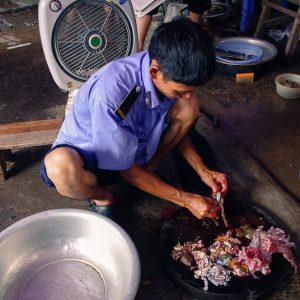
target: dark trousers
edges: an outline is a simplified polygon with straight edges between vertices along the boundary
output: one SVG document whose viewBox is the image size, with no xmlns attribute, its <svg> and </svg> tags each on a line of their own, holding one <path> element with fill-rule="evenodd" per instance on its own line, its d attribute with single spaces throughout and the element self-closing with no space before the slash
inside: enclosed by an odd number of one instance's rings
<svg viewBox="0 0 300 300">
<path fill-rule="evenodd" d="M 204 12 L 210 8 L 211 4 L 211 0 L 185 0 L 187 1 L 183 1 L 188 4 L 188 10 L 191 12 L 199 14 L 203 14 Z M 158 6 L 147 14 L 148 15 L 154 15 L 158 13 L 159 6 Z"/>
<path fill-rule="evenodd" d="M 209 188 L 203 183 L 198 175 L 179 153 L 175 148 L 172 153 L 179 176 L 181 186 L 184 190 L 200 194 L 209 196 L 211 192 Z M 122 178 L 118 171 L 105 170 L 97 169 L 97 164 L 96 160 L 93 156 L 79 148 L 74 146 L 65 144 L 66 145 L 59 145 L 51 149 L 51 151 L 58 147 L 68 147 L 77 151 L 84 161 L 84 168 L 94 173 L 97 178 L 99 184 L 103 186 L 110 185 L 120 182 Z M 210 147 L 204 138 L 198 133 L 196 131 L 193 126 L 189 133 L 189 135 L 196 150 L 199 154 L 206 166 L 207 166 L 211 169 L 216 169 L 216 164 Z M 43 180 L 49 187 L 54 187 L 54 185 L 47 175 L 46 169 L 43 161 L 41 165 L 40 173 Z M 171 184 L 175 184 L 166 179 L 158 173 L 160 178 Z"/>
</svg>

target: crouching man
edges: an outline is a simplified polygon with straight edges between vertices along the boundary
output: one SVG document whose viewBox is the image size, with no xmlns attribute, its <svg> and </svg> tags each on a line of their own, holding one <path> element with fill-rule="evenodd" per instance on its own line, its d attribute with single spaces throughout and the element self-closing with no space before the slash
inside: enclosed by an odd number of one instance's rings
<svg viewBox="0 0 300 300">
<path fill-rule="evenodd" d="M 80 89 L 71 108 L 51 149 L 42 163 L 41 172 L 43 179 L 49 186 L 54 186 L 61 195 L 80 200 L 89 200 L 91 210 L 109 217 L 113 217 L 114 199 L 105 186 L 115 183 L 122 179 L 148 193 L 174 203 L 191 211 L 197 218 L 206 217 L 215 218 L 219 211 L 219 205 L 207 195 L 199 194 L 196 189 L 185 190 L 184 186 L 177 188 L 165 182 L 156 175 L 155 168 L 161 160 L 169 151 L 177 152 L 176 158 L 186 173 L 182 176 L 187 182 L 196 180 L 196 185 L 206 185 L 212 193 L 220 192 L 224 195 L 227 190 L 227 181 L 225 175 L 211 169 L 201 157 L 201 144 L 192 126 L 197 118 L 201 96 L 201 86 L 209 80 L 213 74 L 215 61 L 213 49 L 208 35 L 199 25 L 186 19 L 178 19 L 169 23 L 165 23 L 156 29 L 151 39 L 148 50 L 110 63 L 94 74 Z"/>
</svg>

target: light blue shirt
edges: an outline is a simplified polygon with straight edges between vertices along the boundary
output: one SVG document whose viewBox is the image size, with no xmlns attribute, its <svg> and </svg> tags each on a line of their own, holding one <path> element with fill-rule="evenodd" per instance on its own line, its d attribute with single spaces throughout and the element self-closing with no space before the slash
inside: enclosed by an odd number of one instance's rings
<svg viewBox="0 0 300 300">
<path fill-rule="evenodd" d="M 168 110 L 174 100 L 164 97 L 160 100 L 149 74 L 150 62 L 148 52 L 144 51 L 122 59 L 117 60 L 107 65 L 94 74 L 80 89 L 55 141 L 53 147 L 59 144 L 65 143 L 76 146 L 95 155 L 97 162 L 97 168 L 111 170 L 125 170 L 131 167 L 135 162 L 142 165 L 148 162 L 155 153 L 165 126 L 165 118 Z M 115 114 L 115 110 L 132 89 L 136 86 L 140 87 L 137 99 L 123 121 Z"/>
</svg>

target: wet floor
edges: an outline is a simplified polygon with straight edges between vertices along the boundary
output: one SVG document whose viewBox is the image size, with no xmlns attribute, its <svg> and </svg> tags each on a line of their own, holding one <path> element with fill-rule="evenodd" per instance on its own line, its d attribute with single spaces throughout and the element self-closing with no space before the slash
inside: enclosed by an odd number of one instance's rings
<svg viewBox="0 0 300 300">
<path fill-rule="evenodd" d="M 274 175 L 283 186 L 293 194 L 296 198 L 300 199 L 300 180 L 299 176 L 300 166 L 300 120 L 299 116 L 300 108 L 300 100 L 285 100 L 276 94 L 274 78 L 280 73 L 285 72 L 296 72 L 300 69 L 293 67 L 274 71 L 270 73 L 266 73 L 264 77 L 251 84 L 236 84 L 233 78 L 222 78 L 219 74 L 210 82 L 204 90 L 203 107 L 220 120 L 221 128 L 230 135 L 237 139 L 249 152 L 265 166 L 268 171 Z"/>
</svg>

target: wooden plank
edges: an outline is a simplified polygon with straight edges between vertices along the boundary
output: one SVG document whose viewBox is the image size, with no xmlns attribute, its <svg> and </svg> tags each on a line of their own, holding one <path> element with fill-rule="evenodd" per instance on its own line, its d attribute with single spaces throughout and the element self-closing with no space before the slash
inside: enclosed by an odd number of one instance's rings
<svg viewBox="0 0 300 300">
<path fill-rule="evenodd" d="M 257 38 L 261 37 L 264 23 L 269 17 L 271 9 L 265 5 L 263 5 L 260 17 L 254 34 L 254 37 Z"/>
<path fill-rule="evenodd" d="M 59 131 L 59 129 L 55 129 L 51 130 L 44 130 L 33 132 L 29 132 L 19 133 L 7 135 L 0 135 L 0 150 L 18 148 L 22 148 L 36 146 L 48 145 L 53 143 L 57 136 Z"/>
<path fill-rule="evenodd" d="M 287 0 L 287 1 L 296 5 L 300 5 L 300 1 L 298 0 Z"/>
<path fill-rule="evenodd" d="M 7 124 L 0 125 L 0 136 L 3 135 L 7 135 L 21 133 L 38 131 L 53 130 L 58 129 L 60 128 L 63 121 L 62 119 L 51 119 L 47 120 L 42 120 L 36 121 L 22 122 Z"/>
<path fill-rule="evenodd" d="M 296 18 L 293 24 L 292 30 L 285 49 L 285 54 L 288 61 L 290 60 L 294 53 L 297 45 L 300 33 L 300 19 L 298 18 Z M 300 12 L 300 7 L 299 10 Z"/>
<path fill-rule="evenodd" d="M 263 27 L 266 28 L 271 28 L 282 24 L 286 24 L 294 20 L 292 17 L 288 16 L 279 16 L 281 17 L 276 17 L 263 22 Z"/>
<path fill-rule="evenodd" d="M 266 5 L 271 8 L 284 14 L 294 17 L 294 18 L 298 16 L 298 12 L 293 11 L 289 9 L 282 7 L 281 6 L 268 1 L 267 3 L 266 1 Z"/>
</svg>

